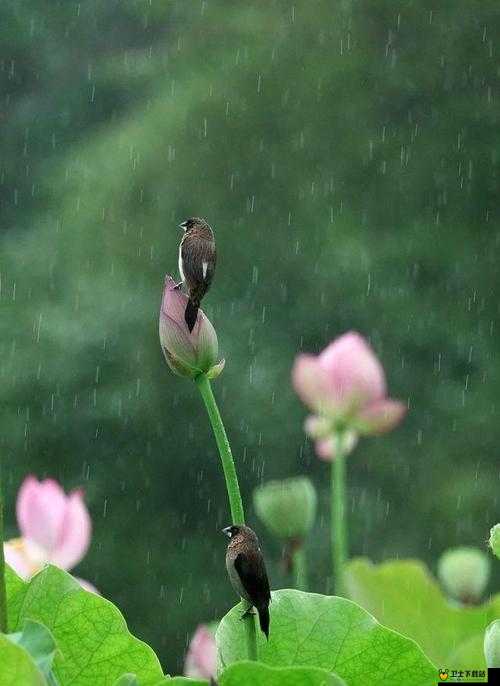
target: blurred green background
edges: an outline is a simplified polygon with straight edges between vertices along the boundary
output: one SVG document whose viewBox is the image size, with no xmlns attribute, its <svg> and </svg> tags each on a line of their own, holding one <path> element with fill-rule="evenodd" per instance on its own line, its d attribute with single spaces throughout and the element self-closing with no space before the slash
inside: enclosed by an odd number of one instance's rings
<svg viewBox="0 0 500 686">
<path fill-rule="evenodd" d="M 95 528 L 91 551 L 77 570 L 123 610 L 132 631 L 152 644 L 169 672 L 180 672 L 187 639 L 198 622 L 217 618 L 237 600 L 224 576 L 225 541 L 218 530 L 229 522 L 224 484 L 210 427 L 194 383 L 173 376 L 162 359 L 156 328 L 164 275 L 177 272 L 178 222 L 191 215 L 205 216 L 216 231 L 219 254 L 217 277 L 204 305 L 217 330 L 227 369 L 214 385 L 235 454 L 250 521 L 262 535 L 274 588 L 290 584 L 280 564 L 280 545 L 266 536 L 251 510 L 251 491 L 265 479 L 303 473 L 310 475 L 320 491 L 320 516 L 309 546 L 314 591 L 329 591 L 328 466 L 316 459 L 301 427 L 305 412 L 290 386 L 290 368 L 298 350 L 318 351 L 336 335 L 355 328 L 370 339 L 386 369 L 391 396 L 408 400 L 411 409 L 403 425 L 388 436 L 363 441 L 348 460 L 352 553 L 377 559 L 422 556 L 433 568 L 442 549 L 455 544 L 484 545 L 490 526 L 500 519 L 499 333 L 500 19 L 497 0 L 298 2 L 161 2 L 157 0 L 5 1 L 0 6 L 1 154 L 1 441 L 8 534 L 15 535 L 14 501 L 26 473 L 59 478 L 67 488 L 84 485 Z"/>
</svg>

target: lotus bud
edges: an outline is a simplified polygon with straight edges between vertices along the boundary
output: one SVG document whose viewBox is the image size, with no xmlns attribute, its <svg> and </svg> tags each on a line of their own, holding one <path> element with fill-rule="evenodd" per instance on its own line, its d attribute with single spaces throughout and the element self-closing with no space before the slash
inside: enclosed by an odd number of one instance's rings
<svg viewBox="0 0 500 686">
<path fill-rule="evenodd" d="M 215 378 L 222 372 L 224 365 L 224 360 L 218 361 L 218 342 L 216 333 L 210 321 L 200 308 L 194 329 L 190 333 L 184 318 L 188 298 L 176 285 L 174 281 L 170 276 L 166 276 L 165 281 L 159 321 L 159 334 L 161 346 L 166 360 L 171 369 L 178 375 L 195 378 L 201 374 L 205 374 L 211 379 Z"/>
<path fill-rule="evenodd" d="M 487 555 L 479 549 L 468 547 L 459 547 L 445 551 L 438 562 L 438 576 L 444 588 L 451 597 L 465 604 L 472 604 L 479 601 L 488 583 L 490 575 L 490 561 Z"/>
<path fill-rule="evenodd" d="M 484 644 L 484 651 L 486 662 L 488 668 L 500 668 L 500 620 L 497 619 L 488 626 L 485 633 Z"/>
<path fill-rule="evenodd" d="M 496 557 L 500 559 L 500 523 L 492 527 L 490 531 L 489 545 L 493 553 Z"/>
<path fill-rule="evenodd" d="M 253 500 L 256 513 L 269 530 L 276 536 L 283 539 L 289 539 L 300 540 L 304 539 L 311 529 L 315 521 L 317 502 L 317 496 L 313 485 L 307 477 L 294 477 L 281 481 L 271 481 L 256 488 L 253 495 Z"/>
<path fill-rule="evenodd" d="M 216 672 L 217 652 L 214 633 L 208 625 L 199 625 L 196 630 L 190 642 L 184 666 L 184 676 L 199 679 L 210 679 L 215 677 Z"/>
</svg>

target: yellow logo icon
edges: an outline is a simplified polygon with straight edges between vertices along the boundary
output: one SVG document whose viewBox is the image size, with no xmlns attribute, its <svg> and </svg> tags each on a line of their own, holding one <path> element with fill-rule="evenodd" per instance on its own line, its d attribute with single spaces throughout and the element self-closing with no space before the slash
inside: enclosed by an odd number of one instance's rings
<svg viewBox="0 0 500 686">
<path fill-rule="evenodd" d="M 439 677 L 441 681 L 445 681 L 447 680 L 449 675 L 448 670 L 444 669 L 441 669 L 439 672 Z"/>
</svg>

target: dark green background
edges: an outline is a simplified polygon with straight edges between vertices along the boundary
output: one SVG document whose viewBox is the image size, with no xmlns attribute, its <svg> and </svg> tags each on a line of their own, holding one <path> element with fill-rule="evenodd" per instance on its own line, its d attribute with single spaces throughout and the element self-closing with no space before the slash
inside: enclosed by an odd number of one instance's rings
<svg viewBox="0 0 500 686">
<path fill-rule="evenodd" d="M 418 556 L 433 564 L 445 547 L 456 544 L 484 545 L 490 526 L 500 519 L 498 449 L 499 327 L 500 17 L 497 0 L 308 2 L 209 2 L 5 0 L 0 7 L 1 155 L 1 444 L 9 535 L 15 535 L 14 498 L 26 473 L 59 478 L 67 488 L 84 484 L 95 528 L 91 551 L 77 570 L 123 609 L 132 631 L 153 644 L 168 671 L 179 672 L 186 641 L 198 622 L 220 617 L 236 600 L 222 569 L 225 543 L 218 530 L 229 521 L 224 485 L 210 428 L 194 383 L 173 376 L 162 360 L 157 334 L 157 319 L 164 272 L 177 272 L 178 222 L 190 215 L 204 215 L 216 230 L 219 268 L 205 307 L 216 328 L 227 369 L 213 385 L 231 438 L 250 521 L 262 532 L 251 511 L 251 490 L 264 479 L 307 472 L 320 490 L 320 515 L 309 545 L 314 590 L 328 590 L 328 466 L 317 460 L 301 429 L 305 411 L 290 386 L 290 368 L 298 350 L 318 351 L 338 334 L 353 328 L 368 336 L 386 368 L 391 395 L 410 402 L 408 418 L 393 434 L 364 441 L 348 460 L 351 552 L 379 559 Z M 279 565 L 280 545 L 263 535 L 274 588 L 289 583 Z"/>
</svg>

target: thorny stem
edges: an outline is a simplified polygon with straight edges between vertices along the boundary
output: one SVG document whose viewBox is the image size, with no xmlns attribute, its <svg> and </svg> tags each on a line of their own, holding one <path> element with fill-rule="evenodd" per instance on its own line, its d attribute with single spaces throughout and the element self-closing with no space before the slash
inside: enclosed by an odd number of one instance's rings
<svg viewBox="0 0 500 686">
<path fill-rule="evenodd" d="M 0 633 L 7 633 L 7 607 L 6 596 L 5 573 L 4 544 L 3 519 L 3 501 L 1 483 L 1 472 L 0 475 Z"/>
<path fill-rule="evenodd" d="M 220 413 L 208 378 L 205 374 L 200 374 L 195 380 L 206 407 L 219 452 L 223 468 L 231 513 L 232 523 L 236 525 L 244 525 L 245 521 L 243 507 L 236 470 L 230 446 Z M 257 643 L 255 619 L 255 614 L 248 614 L 244 619 L 247 641 L 248 659 L 257 661 Z M 247 603 L 242 600 L 242 608 L 247 609 Z"/>
<path fill-rule="evenodd" d="M 331 467 L 331 535 L 332 557 L 334 581 L 334 589 L 336 594 L 340 595 L 344 594 L 344 571 L 347 555 L 347 534 L 345 500 L 345 456 L 342 451 L 343 439 L 342 433 L 338 432 L 334 435 L 335 447 L 334 456 Z"/>
</svg>

